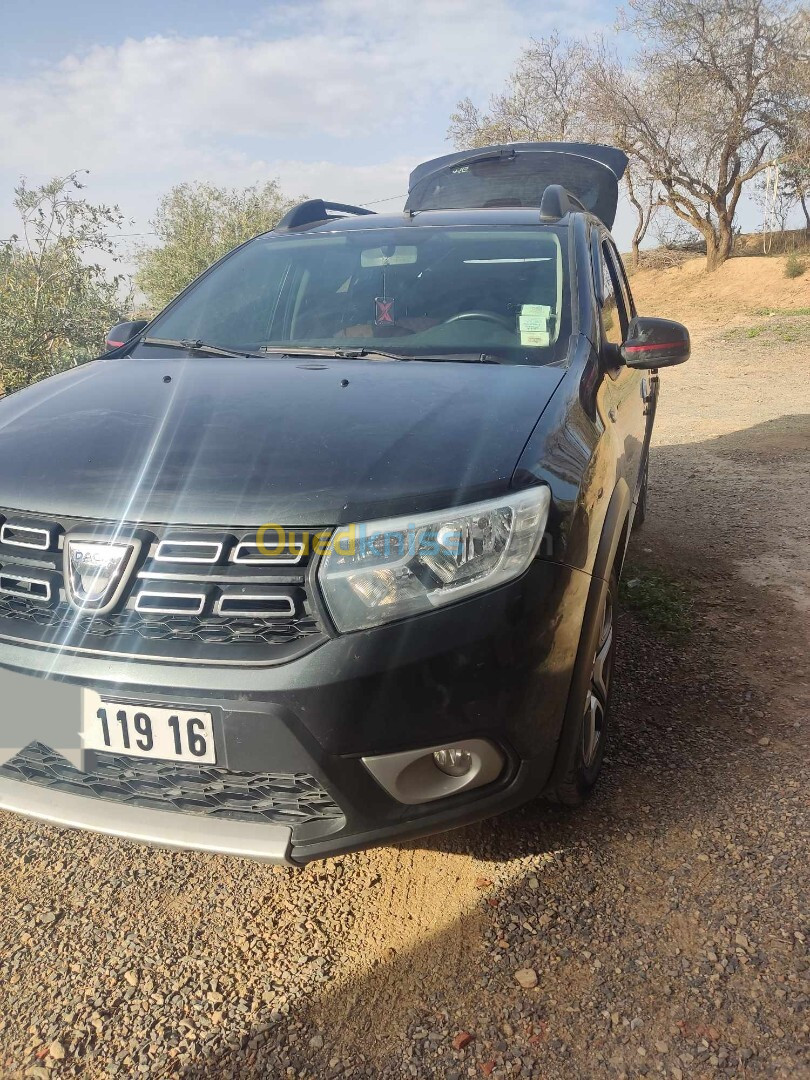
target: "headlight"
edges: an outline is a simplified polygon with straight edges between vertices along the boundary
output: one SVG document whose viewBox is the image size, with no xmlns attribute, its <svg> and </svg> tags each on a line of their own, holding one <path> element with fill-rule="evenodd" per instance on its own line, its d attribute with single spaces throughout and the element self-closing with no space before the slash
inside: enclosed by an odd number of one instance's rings
<svg viewBox="0 0 810 1080">
<path fill-rule="evenodd" d="M 319 570 L 320 585 L 334 623 L 342 632 L 363 629 L 422 612 L 495 587 L 520 575 L 535 557 L 547 523 L 551 491 L 546 487 L 536 487 L 493 500 L 437 512 L 339 527 L 333 535 Z"/>
</svg>

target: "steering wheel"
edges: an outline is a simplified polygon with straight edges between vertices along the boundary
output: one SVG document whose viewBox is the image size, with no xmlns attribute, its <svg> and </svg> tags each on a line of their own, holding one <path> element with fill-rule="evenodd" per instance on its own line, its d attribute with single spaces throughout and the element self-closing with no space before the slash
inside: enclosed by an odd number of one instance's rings
<svg viewBox="0 0 810 1080">
<path fill-rule="evenodd" d="M 501 326 L 513 333 L 515 332 L 515 326 L 513 321 L 510 321 L 507 317 L 491 312 L 475 310 L 457 314 L 445 320 L 441 325 L 448 325 L 456 321 L 469 320 L 474 319 L 488 321 Z"/>
</svg>

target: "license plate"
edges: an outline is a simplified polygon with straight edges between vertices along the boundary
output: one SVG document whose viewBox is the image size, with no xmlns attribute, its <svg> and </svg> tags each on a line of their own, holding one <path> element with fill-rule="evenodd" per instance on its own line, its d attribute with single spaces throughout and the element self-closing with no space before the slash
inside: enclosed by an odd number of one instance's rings
<svg viewBox="0 0 810 1080">
<path fill-rule="evenodd" d="M 117 702 L 105 699 L 94 693 L 85 690 L 83 698 L 82 744 L 85 749 L 142 757 L 203 764 L 216 764 L 212 716 L 208 712 L 166 708 Z"/>
</svg>

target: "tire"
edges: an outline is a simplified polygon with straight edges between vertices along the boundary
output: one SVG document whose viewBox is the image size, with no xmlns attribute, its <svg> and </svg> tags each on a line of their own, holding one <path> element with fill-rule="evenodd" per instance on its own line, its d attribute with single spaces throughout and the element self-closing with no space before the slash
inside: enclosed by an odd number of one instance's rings
<svg viewBox="0 0 810 1080">
<path fill-rule="evenodd" d="M 580 806 L 594 789 L 602 768 L 609 731 L 612 680 L 616 643 L 616 620 L 618 596 L 618 581 L 616 573 L 613 569 L 598 618 L 599 630 L 596 649 L 591 665 L 591 674 L 575 714 L 581 717 L 579 732 L 568 752 L 568 760 L 562 764 L 561 777 L 554 788 L 544 793 L 550 801 L 568 806 Z"/>
<path fill-rule="evenodd" d="M 640 488 L 635 513 L 633 519 L 632 531 L 635 531 L 641 528 L 647 518 L 648 483 L 649 461 L 645 462 L 643 477 Z"/>
</svg>

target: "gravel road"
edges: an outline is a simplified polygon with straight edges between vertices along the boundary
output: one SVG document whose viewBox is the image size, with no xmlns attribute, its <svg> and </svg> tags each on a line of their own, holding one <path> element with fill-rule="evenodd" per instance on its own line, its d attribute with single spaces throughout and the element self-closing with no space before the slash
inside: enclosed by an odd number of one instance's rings
<svg viewBox="0 0 810 1080">
<path fill-rule="evenodd" d="M 771 329 L 741 344 L 732 325 L 698 333 L 691 364 L 666 374 L 651 468 L 650 518 L 632 542 L 632 573 L 654 567 L 682 585 L 693 628 L 680 636 L 657 632 L 630 610 L 624 613 L 615 706 L 615 733 L 603 782 L 587 808 L 575 814 L 535 805 L 488 823 L 419 843 L 348 856 L 296 871 L 218 857 L 160 852 L 0 816 L 0 1070 L 2 1076 L 353 1077 L 612 1077 L 810 1077 L 808 922 L 808 613 L 810 609 L 807 346 L 810 318 L 792 317 L 800 338 L 773 343 Z"/>
</svg>

